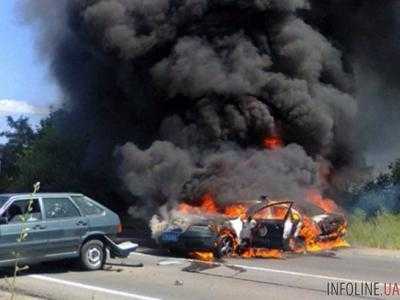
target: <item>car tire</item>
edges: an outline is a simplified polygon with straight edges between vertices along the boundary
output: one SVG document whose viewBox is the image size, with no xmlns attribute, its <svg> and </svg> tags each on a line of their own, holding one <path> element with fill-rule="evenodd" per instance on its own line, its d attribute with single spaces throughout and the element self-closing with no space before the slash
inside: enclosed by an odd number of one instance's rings
<svg viewBox="0 0 400 300">
<path fill-rule="evenodd" d="M 81 248 L 80 255 L 80 259 L 81 265 L 85 270 L 92 271 L 102 269 L 105 263 L 107 258 L 106 249 L 103 242 L 99 240 L 88 240 Z"/>
<path fill-rule="evenodd" d="M 214 256 L 219 259 L 223 257 L 228 257 L 233 255 L 234 253 L 234 245 L 235 245 L 234 241 L 232 237 L 228 235 L 224 235 L 224 236 L 219 237 L 217 242 L 216 247 L 214 250 Z"/>
</svg>

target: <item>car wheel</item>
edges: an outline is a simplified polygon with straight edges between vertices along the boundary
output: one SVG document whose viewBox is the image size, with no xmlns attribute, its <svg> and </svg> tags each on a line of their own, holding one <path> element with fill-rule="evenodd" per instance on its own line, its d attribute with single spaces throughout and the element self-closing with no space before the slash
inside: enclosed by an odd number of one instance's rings
<svg viewBox="0 0 400 300">
<path fill-rule="evenodd" d="M 216 248 L 214 252 L 214 254 L 216 258 L 220 258 L 233 255 L 235 246 L 234 241 L 232 237 L 228 235 L 220 236 L 217 242 Z"/>
<path fill-rule="evenodd" d="M 87 270 L 97 270 L 101 269 L 104 265 L 106 260 L 106 250 L 103 242 L 99 240 L 90 240 L 84 244 L 81 249 L 80 258 L 82 267 Z"/>
</svg>

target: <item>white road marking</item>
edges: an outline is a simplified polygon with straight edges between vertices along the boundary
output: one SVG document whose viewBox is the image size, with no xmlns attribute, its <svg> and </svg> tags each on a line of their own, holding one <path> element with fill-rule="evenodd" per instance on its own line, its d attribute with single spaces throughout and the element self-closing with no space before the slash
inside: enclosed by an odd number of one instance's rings
<svg viewBox="0 0 400 300">
<path fill-rule="evenodd" d="M 65 285 L 84 289 L 88 290 L 95 291 L 112 295 L 120 296 L 133 299 L 146 300 L 162 300 L 159 298 L 155 298 L 136 294 L 119 291 L 90 285 L 83 284 L 65 280 L 58 279 L 42 275 L 29 275 L 29 277 L 50 282 L 52 282 Z"/>
<path fill-rule="evenodd" d="M 234 265 L 230 265 L 232 266 L 246 269 L 273 273 L 277 273 L 302 277 L 314 278 L 330 280 L 335 281 L 354 282 L 363 283 L 367 282 L 371 282 L 371 281 L 355 279 L 343 278 L 339 277 L 329 276 L 314 274 L 298 272 L 283 270 L 270 269 L 270 268 L 255 267 L 243 265 L 239 265 L 235 264 Z M 379 282 L 380 286 L 384 284 Z"/>
<path fill-rule="evenodd" d="M 265 272 L 276 273 L 295 276 L 311 278 L 315 278 L 319 279 L 336 281 L 353 282 L 363 283 L 372 281 L 365 280 L 353 279 L 322 275 L 299 272 L 284 270 L 280 270 L 268 268 L 258 267 L 236 264 L 225 264 L 214 262 L 216 264 L 222 266 L 230 266 L 242 268 L 249 270 L 252 270 Z M 149 256 L 153 257 L 155 256 L 147 254 L 136 252 L 130 253 L 132 254 L 142 256 Z M 196 262 L 201 262 L 200 260 L 190 259 L 180 258 L 183 260 L 189 262 L 198 261 Z M 383 283 L 379 282 L 380 285 L 383 285 Z"/>
</svg>

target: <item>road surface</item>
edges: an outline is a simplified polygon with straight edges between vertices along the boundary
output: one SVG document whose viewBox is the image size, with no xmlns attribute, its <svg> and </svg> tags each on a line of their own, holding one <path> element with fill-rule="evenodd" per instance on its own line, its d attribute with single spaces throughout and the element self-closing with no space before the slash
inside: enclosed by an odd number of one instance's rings
<svg viewBox="0 0 400 300">
<path fill-rule="evenodd" d="M 93 272 L 82 272 L 77 268 L 69 264 L 51 263 L 33 267 L 18 278 L 17 285 L 20 292 L 41 298 L 52 299 L 140 299 L 144 300 L 167 299 L 292 299 L 309 299 L 340 298 L 326 295 L 327 282 L 359 282 L 400 283 L 400 259 L 384 256 L 361 255 L 349 250 L 302 256 L 291 256 L 284 259 L 228 259 L 218 263 L 206 263 L 180 258 L 173 258 L 156 250 L 140 249 L 139 253 L 134 254 L 124 260 L 110 260 L 105 270 Z M 366 298 L 361 296 L 354 296 L 347 299 Z M 139 262 L 143 262 L 143 267 L 134 266 Z M 3 280 L 2 287 L 8 286 Z M 399 297 L 388 297 L 394 299 Z"/>
</svg>

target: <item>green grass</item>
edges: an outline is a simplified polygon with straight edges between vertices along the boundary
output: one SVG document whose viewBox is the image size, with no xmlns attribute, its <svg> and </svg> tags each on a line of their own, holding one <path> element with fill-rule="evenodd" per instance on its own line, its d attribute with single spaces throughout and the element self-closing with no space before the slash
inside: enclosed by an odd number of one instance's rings
<svg viewBox="0 0 400 300">
<path fill-rule="evenodd" d="M 357 212 L 349 217 L 349 228 L 346 239 L 349 241 L 352 246 L 369 247 L 387 249 L 396 249 L 400 250 L 400 214 L 383 213 L 373 218 L 365 219 L 365 215 L 361 212 Z"/>
</svg>

